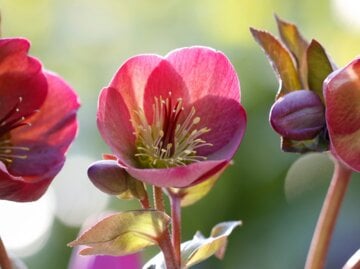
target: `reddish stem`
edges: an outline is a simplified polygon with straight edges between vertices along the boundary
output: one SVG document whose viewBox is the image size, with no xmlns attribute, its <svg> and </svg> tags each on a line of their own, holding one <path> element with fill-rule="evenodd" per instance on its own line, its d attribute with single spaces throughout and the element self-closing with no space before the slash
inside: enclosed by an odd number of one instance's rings
<svg viewBox="0 0 360 269">
<path fill-rule="evenodd" d="M 168 230 L 163 233 L 162 237 L 158 239 L 159 246 L 161 249 L 163 253 L 166 265 L 166 269 L 180 269 L 180 266 L 178 266 L 175 260 L 175 255 L 173 247 L 171 243 L 170 235 Z"/>
<path fill-rule="evenodd" d="M 1 238 L 0 236 L 0 265 L 1 269 L 12 269 L 11 261 L 10 260 L 5 247 Z"/>
<path fill-rule="evenodd" d="M 155 209 L 156 209 L 163 212 L 165 211 L 165 207 L 164 203 L 163 192 L 161 188 L 156 186 L 153 187 L 154 205 Z"/>
<path fill-rule="evenodd" d="M 175 254 L 175 258 L 177 263 L 181 268 L 181 202 L 181 198 L 175 194 L 170 193 L 171 203 L 172 227 L 172 241 L 174 246 Z"/>
<path fill-rule="evenodd" d="M 334 173 L 327 193 L 321 211 L 314 233 L 308 254 L 305 269 L 320 269 L 324 268 L 325 263 L 331 239 L 336 222 L 339 211 L 349 183 L 352 171 L 347 168 L 338 161 L 334 160 L 335 164 Z"/>
</svg>

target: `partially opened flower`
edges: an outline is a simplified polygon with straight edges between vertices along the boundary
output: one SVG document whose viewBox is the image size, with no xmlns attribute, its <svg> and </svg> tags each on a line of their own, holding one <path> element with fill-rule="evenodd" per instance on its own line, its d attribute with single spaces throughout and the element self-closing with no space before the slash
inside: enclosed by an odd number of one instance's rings
<svg viewBox="0 0 360 269">
<path fill-rule="evenodd" d="M 141 55 L 131 58 L 124 63 L 115 75 L 109 86 L 102 90 L 99 99 L 97 119 L 98 127 L 102 136 L 116 157 L 120 166 L 134 178 L 161 187 L 184 187 L 199 183 L 216 173 L 230 162 L 236 151 L 242 139 L 246 124 L 246 113 L 240 103 L 240 85 L 234 68 L 223 53 L 204 47 L 192 47 L 175 50 L 164 57 L 156 55 Z"/>
<path fill-rule="evenodd" d="M 16 201 L 30 201 L 38 199 L 46 190 L 52 180 L 62 167 L 65 159 L 64 155 L 75 136 L 77 129 L 76 112 L 79 106 L 77 96 L 69 85 L 58 76 L 52 73 L 43 70 L 40 62 L 36 59 L 28 56 L 29 43 L 26 39 L 16 38 L 0 39 L 0 102 L 1 106 L 0 117 L 0 199 L 4 199 Z"/>
<path fill-rule="evenodd" d="M 330 74 L 324 82 L 324 94 L 326 106 L 326 119 L 331 145 L 331 151 L 333 154 L 350 168 L 355 171 L 360 171 L 360 58 L 356 58 L 346 66 Z"/>
</svg>

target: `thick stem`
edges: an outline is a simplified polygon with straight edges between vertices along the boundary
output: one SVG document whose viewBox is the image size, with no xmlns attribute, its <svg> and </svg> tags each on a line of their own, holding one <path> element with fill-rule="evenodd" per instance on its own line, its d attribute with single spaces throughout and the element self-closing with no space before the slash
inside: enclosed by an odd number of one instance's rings
<svg viewBox="0 0 360 269">
<path fill-rule="evenodd" d="M 169 230 L 165 231 L 161 238 L 160 237 L 158 242 L 161 249 L 163 253 L 166 265 L 166 269 L 180 269 L 180 266 L 176 263 L 175 259 L 175 255 L 173 247 L 171 243 L 170 235 L 168 231 Z"/>
<path fill-rule="evenodd" d="M 181 200 L 182 199 L 175 194 L 170 194 L 171 202 L 172 227 L 172 240 L 174 247 L 176 263 L 181 267 L 181 215 L 181 203 L 180 205 Z"/>
<path fill-rule="evenodd" d="M 1 238 L 0 236 L 0 265 L 1 269 L 11 269 L 12 267 L 11 262 L 6 251 L 5 247 Z"/>
<path fill-rule="evenodd" d="M 327 254 L 330 242 L 340 208 L 349 183 L 352 171 L 347 168 L 335 159 L 335 166 L 333 176 L 327 193 L 321 211 L 315 230 L 308 254 L 305 269 L 320 269 L 324 268 Z"/>
<path fill-rule="evenodd" d="M 161 188 L 156 186 L 153 186 L 154 205 L 155 209 L 156 209 L 164 212 L 165 210 L 164 200 L 163 196 L 163 192 Z"/>
</svg>

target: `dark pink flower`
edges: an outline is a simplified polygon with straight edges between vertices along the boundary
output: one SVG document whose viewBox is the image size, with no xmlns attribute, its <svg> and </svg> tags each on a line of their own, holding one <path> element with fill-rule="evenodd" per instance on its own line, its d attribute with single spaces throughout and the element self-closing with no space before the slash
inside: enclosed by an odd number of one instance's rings
<svg viewBox="0 0 360 269">
<path fill-rule="evenodd" d="M 328 76 L 328 77 L 324 82 L 324 94 L 326 106 L 326 119 L 331 145 L 331 152 L 353 170 L 360 171 L 360 58 L 356 58 L 349 64 L 343 68 L 337 70 Z"/>
<path fill-rule="evenodd" d="M 115 75 L 109 86 L 102 90 L 99 99 L 97 119 L 98 127 L 102 136 L 117 158 L 119 163 L 131 176 L 142 181 L 162 187 L 183 187 L 198 183 L 208 178 L 229 163 L 238 148 L 244 134 L 246 123 L 246 113 L 240 102 L 240 86 L 235 70 L 224 54 L 209 48 L 201 47 L 193 47 L 174 50 L 164 57 L 156 55 L 141 55 L 131 58 L 124 63 Z"/>
<path fill-rule="evenodd" d="M 0 199 L 4 199 L 16 201 L 30 201 L 38 199 L 46 190 L 52 180 L 62 167 L 65 159 L 65 154 L 77 131 L 76 112 L 79 106 L 77 96 L 68 84 L 55 74 L 43 70 L 40 61 L 27 55 L 30 45 L 26 39 L 16 38 L 0 39 L 0 102 L 1 106 L 0 117 Z"/>
</svg>

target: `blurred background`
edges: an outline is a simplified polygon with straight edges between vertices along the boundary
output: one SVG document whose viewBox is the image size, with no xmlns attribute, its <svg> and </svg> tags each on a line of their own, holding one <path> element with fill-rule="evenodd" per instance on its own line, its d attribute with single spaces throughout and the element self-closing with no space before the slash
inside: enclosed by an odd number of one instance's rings
<svg viewBox="0 0 360 269">
<path fill-rule="evenodd" d="M 235 66 L 241 81 L 242 91 L 242 102 L 248 112 L 248 129 L 235 159 L 234 165 L 227 170 L 211 192 L 200 202 L 183 210 L 183 240 L 189 240 L 198 229 L 207 236 L 214 224 L 228 220 L 243 220 L 243 226 L 236 229 L 230 238 L 227 252 L 222 262 L 212 258 L 194 267 L 212 269 L 262 268 L 287 269 L 303 268 L 306 255 L 312 234 L 331 175 L 333 166 L 326 154 L 314 154 L 303 156 L 281 152 L 278 137 L 271 129 L 268 123 L 268 112 L 273 102 L 278 85 L 266 58 L 249 33 L 249 26 L 276 32 L 274 13 L 299 25 L 303 33 L 309 40 L 314 37 L 323 44 L 338 66 L 343 66 L 360 53 L 360 3 L 356 0 L 288 0 L 151 0 L 0 0 L 2 20 L 2 33 L 4 37 L 22 36 L 32 40 L 31 54 L 41 59 L 45 67 L 60 74 L 77 90 L 83 104 L 79 112 L 80 132 L 70 151 L 64 168 L 54 181 L 46 195 L 36 203 L 16 204 L 0 200 L 0 233 L 11 252 L 25 261 L 30 269 L 66 269 L 72 250 L 65 245 L 76 237 L 81 225 L 88 216 L 110 209 L 119 211 L 138 208 L 136 203 L 121 201 L 103 194 L 90 184 L 86 176 L 87 166 L 109 150 L 98 134 L 95 119 L 98 94 L 102 87 L 106 86 L 117 69 L 128 57 L 141 53 L 155 53 L 163 55 L 178 47 L 197 45 L 209 46 L 224 52 Z M 331 246 L 327 269 L 340 268 L 360 246 L 360 177 L 357 173 L 353 178 L 344 202 Z M 143 252 L 144 261 L 157 252 L 156 247 Z"/>
</svg>

